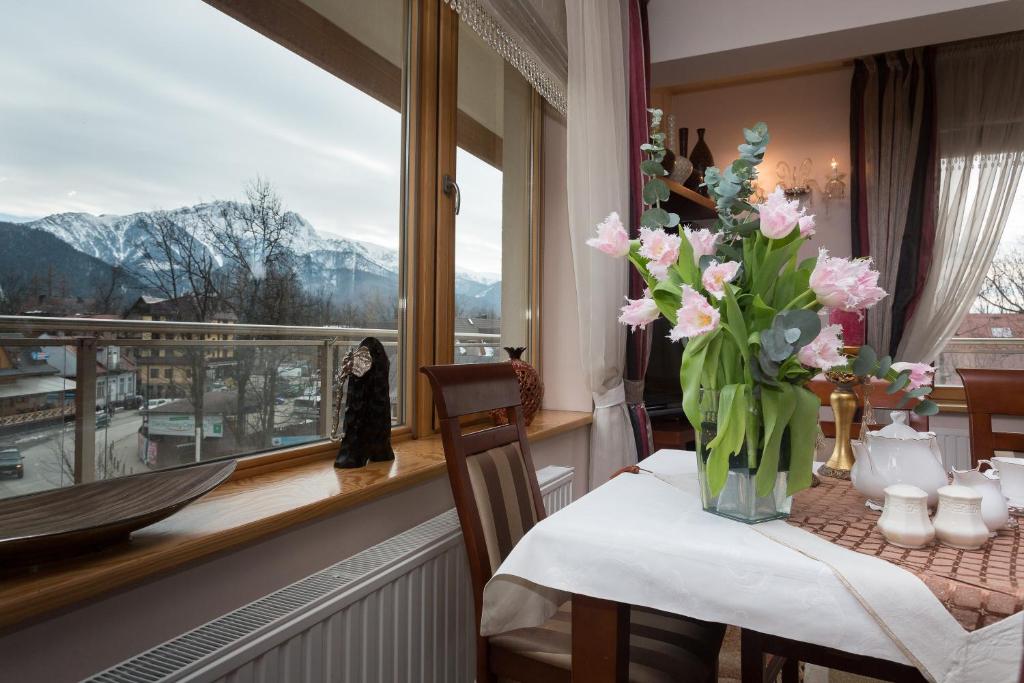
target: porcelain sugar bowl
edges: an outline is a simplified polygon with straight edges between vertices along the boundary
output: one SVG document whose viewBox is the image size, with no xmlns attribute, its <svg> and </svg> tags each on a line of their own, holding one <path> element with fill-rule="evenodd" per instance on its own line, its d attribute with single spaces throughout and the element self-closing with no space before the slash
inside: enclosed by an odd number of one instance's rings
<svg viewBox="0 0 1024 683">
<path fill-rule="evenodd" d="M 938 490 L 940 500 L 933 522 L 936 535 L 940 542 L 951 547 L 966 550 L 975 550 L 981 548 L 988 541 L 990 532 L 982 517 L 981 508 L 982 494 L 970 487 L 958 485 L 947 485 Z"/>
<path fill-rule="evenodd" d="M 920 548 L 930 543 L 935 535 L 935 530 L 929 518 L 927 503 L 927 493 L 918 487 L 905 484 L 895 484 L 884 488 L 885 504 L 883 512 L 877 523 L 878 528 L 889 543 L 905 548 Z"/>
<path fill-rule="evenodd" d="M 938 504 L 938 489 L 946 485 L 948 481 L 935 435 L 931 432 L 918 432 L 906 424 L 906 413 L 894 410 L 891 414 L 892 423 L 875 432 L 867 432 L 863 440 L 852 442 L 856 459 L 851 471 L 851 480 L 854 487 L 878 507 L 884 499 L 886 487 L 895 484 L 908 484 L 926 491 L 929 508 Z"/>
</svg>

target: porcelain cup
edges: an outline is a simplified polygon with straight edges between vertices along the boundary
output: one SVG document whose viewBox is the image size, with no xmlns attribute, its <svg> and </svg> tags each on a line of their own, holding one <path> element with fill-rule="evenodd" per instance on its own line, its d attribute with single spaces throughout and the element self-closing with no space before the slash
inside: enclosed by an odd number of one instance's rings
<svg viewBox="0 0 1024 683">
<path fill-rule="evenodd" d="M 1009 499 L 1009 504 L 1015 507 L 1024 507 L 1024 458 L 998 456 L 991 459 L 993 465 L 999 474 L 1003 494 Z"/>
<path fill-rule="evenodd" d="M 908 484 L 894 484 L 885 488 L 885 505 L 877 526 L 890 544 L 905 548 L 919 548 L 931 543 L 936 533 L 928 515 L 928 494 L 922 489 Z"/>
</svg>

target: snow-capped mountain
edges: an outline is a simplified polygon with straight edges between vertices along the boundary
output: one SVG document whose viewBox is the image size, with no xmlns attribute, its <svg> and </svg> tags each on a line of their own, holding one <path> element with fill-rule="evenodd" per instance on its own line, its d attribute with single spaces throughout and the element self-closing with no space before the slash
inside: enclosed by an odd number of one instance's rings
<svg viewBox="0 0 1024 683">
<path fill-rule="evenodd" d="M 219 265 L 224 260 L 217 246 L 228 219 L 239 210 L 239 205 L 231 202 L 212 202 L 165 211 L 140 212 L 126 215 L 94 215 L 86 213 L 61 213 L 22 223 L 18 227 L 41 230 L 53 235 L 77 250 L 111 265 L 117 265 L 136 272 L 153 265 L 145 257 L 146 251 L 157 253 L 153 227 L 163 220 L 187 228 L 205 247 Z M 394 301 L 397 297 L 400 256 L 397 250 L 366 242 L 321 234 L 301 215 L 289 211 L 283 216 L 295 226 L 290 247 L 296 258 L 296 267 L 300 280 L 307 289 L 328 294 L 336 305 L 347 305 L 376 298 Z M 456 274 L 456 298 L 478 314 L 500 310 L 500 279 L 496 276 L 460 270 Z"/>
</svg>

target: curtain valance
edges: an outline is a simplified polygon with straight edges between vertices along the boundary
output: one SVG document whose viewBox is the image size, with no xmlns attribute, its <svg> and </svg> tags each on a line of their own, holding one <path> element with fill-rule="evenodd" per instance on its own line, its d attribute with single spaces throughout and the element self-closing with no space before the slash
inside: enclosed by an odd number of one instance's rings
<svg viewBox="0 0 1024 683">
<path fill-rule="evenodd" d="M 565 115 L 567 108 L 566 88 L 567 78 L 567 47 L 564 2 L 549 0 L 445 0 L 446 4 L 458 13 L 463 22 L 474 31 L 507 62 L 515 68 L 556 110 Z"/>
</svg>

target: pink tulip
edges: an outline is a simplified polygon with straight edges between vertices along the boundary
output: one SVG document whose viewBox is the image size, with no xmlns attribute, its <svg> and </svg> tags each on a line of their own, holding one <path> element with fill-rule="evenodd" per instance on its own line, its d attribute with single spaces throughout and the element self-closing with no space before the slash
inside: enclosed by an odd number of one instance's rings
<svg viewBox="0 0 1024 683">
<path fill-rule="evenodd" d="M 616 212 L 611 212 L 604 221 L 597 226 L 597 237 L 586 240 L 587 245 L 611 256 L 620 257 L 627 255 L 630 249 L 629 235 Z"/>
<path fill-rule="evenodd" d="M 653 299 L 649 297 L 649 292 L 645 292 L 645 296 L 635 300 L 627 299 L 627 304 L 621 308 L 621 314 L 619 318 L 619 323 L 629 325 L 632 330 L 643 329 L 649 324 L 655 321 L 659 316 L 659 310 Z"/>
<path fill-rule="evenodd" d="M 871 268 L 871 259 L 848 259 L 828 256 L 827 250 L 821 249 L 814 269 L 809 280 L 810 287 L 815 293 L 819 303 L 844 311 L 858 311 L 873 306 L 888 294 L 877 285 L 879 273 Z"/>
<path fill-rule="evenodd" d="M 824 327 L 813 341 L 799 349 L 797 356 L 798 361 L 805 366 L 815 368 L 826 371 L 833 367 L 844 364 L 846 360 L 840 352 L 843 346 L 843 342 L 841 338 L 842 327 L 837 324 Z"/>
<path fill-rule="evenodd" d="M 910 372 L 908 385 L 906 387 L 907 390 L 913 390 L 923 386 L 928 386 L 932 385 L 935 368 L 928 364 L 924 363 L 896 362 L 891 365 L 892 369 L 898 372 L 909 370 Z"/>
<path fill-rule="evenodd" d="M 640 230 L 640 237 L 641 245 L 638 253 L 649 260 L 647 267 L 652 276 L 659 280 L 664 280 L 667 276 L 668 267 L 675 265 L 678 259 L 681 236 L 670 234 L 660 229 L 650 229 L 643 226 Z"/>
<path fill-rule="evenodd" d="M 701 256 L 711 256 L 715 255 L 720 237 L 720 233 L 715 233 L 710 230 L 705 228 L 694 230 L 684 226 L 683 233 L 691 245 L 693 251 L 695 264 L 699 264 L 699 260 Z"/>
<path fill-rule="evenodd" d="M 740 267 L 740 263 L 733 261 L 722 263 L 712 262 L 704 272 L 702 276 L 702 283 L 707 292 L 720 301 L 725 293 L 725 284 L 732 281 L 736 276 Z"/>
<path fill-rule="evenodd" d="M 681 293 L 681 306 L 677 313 L 677 325 L 670 330 L 669 338 L 673 341 L 678 341 L 684 338 L 691 338 L 714 330 L 718 327 L 720 320 L 720 313 L 703 296 L 687 285 L 683 285 Z"/>
<path fill-rule="evenodd" d="M 774 191 L 767 197 L 764 203 L 757 206 L 760 218 L 760 230 L 767 238 L 776 239 L 786 237 L 799 225 L 804 216 L 805 210 L 800 208 L 798 200 L 787 200 L 781 187 L 776 187 Z M 810 224 L 808 228 L 813 235 L 813 217 L 811 217 Z M 801 234 L 803 235 L 804 226 L 801 226 Z"/>
<path fill-rule="evenodd" d="M 800 217 L 798 223 L 801 237 L 810 237 L 816 233 L 814 215 L 805 215 Z"/>
</svg>

